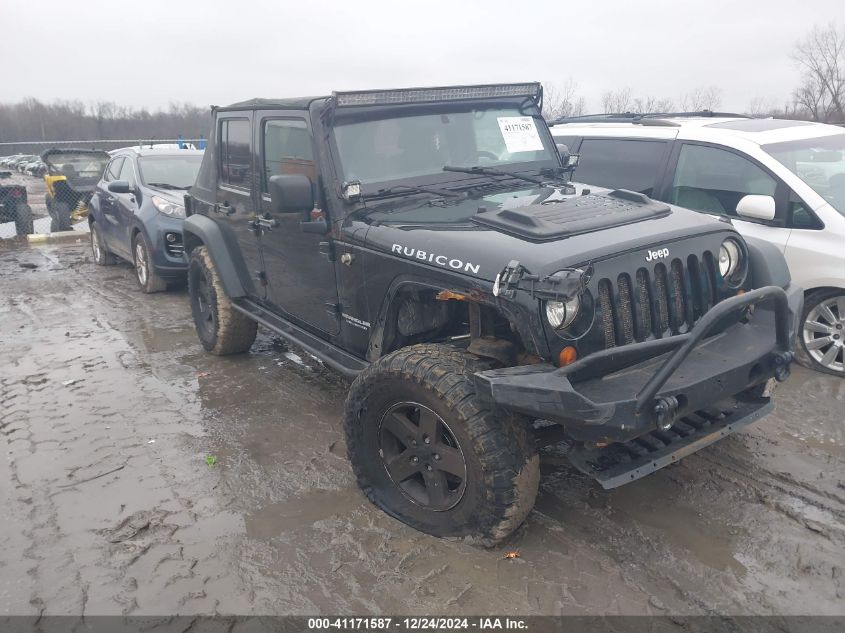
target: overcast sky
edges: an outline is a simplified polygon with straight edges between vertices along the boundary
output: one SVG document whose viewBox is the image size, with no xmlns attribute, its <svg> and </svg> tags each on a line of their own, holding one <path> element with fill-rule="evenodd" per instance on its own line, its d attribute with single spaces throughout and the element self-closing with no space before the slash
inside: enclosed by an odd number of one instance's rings
<svg viewBox="0 0 845 633">
<path fill-rule="evenodd" d="M 744 111 L 755 97 L 783 106 L 798 82 L 798 72 L 790 56 L 794 43 L 815 24 L 845 20 L 844 0 L 715 0 L 692 2 L 684 0 L 557 2 L 430 0 L 422 2 L 366 0 L 291 2 L 284 0 L 145 0 L 139 3 L 116 0 L 43 0 L 38 3 L 3 0 L 2 15 L 0 102 L 16 101 L 28 95 L 42 100 L 71 99 L 87 103 L 101 100 L 154 109 L 174 101 L 221 105 L 256 96 L 271 97 L 314 95 L 344 89 L 535 80 L 563 84 L 571 75 L 592 112 L 600 109 L 602 92 L 630 85 L 635 95 L 677 98 L 698 86 L 718 85 L 722 90 L 722 109 Z"/>
</svg>

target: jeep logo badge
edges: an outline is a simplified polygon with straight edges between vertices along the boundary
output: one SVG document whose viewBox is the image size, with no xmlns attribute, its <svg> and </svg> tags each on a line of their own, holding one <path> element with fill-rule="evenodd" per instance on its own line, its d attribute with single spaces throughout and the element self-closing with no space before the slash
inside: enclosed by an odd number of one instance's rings
<svg viewBox="0 0 845 633">
<path fill-rule="evenodd" d="M 645 261 L 650 262 L 655 261 L 655 260 L 668 257 L 669 253 L 668 248 L 664 248 L 656 250 L 649 250 L 645 259 Z"/>
</svg>

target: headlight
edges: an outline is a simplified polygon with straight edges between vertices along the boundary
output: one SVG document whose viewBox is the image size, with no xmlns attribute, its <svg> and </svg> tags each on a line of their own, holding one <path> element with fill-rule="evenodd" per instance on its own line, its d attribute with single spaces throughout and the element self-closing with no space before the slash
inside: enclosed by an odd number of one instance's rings
<svg viewBox="0 0 845 633">
<path fill-rule="evenodd" d="M 152 196 L 151 200 L 158 211 L 166 215 L 176 218 L 186 218 L 184 205 L 177 204 L 166 200 L 158 196 Z"/>
<path fill-rule="evenodd" d="M 734 239 L 729 238 L 724 240 L 720 248 L 719 255 L 719 271 L 723 278 L 730 280 L 741 267 L 743 253 L 741 247 Z"/>
<path fill-rule="evenodd" d="M 570 326 L 578 314 L 580 307 L 580 298 L 576 296 L 564 302 L 554 301 L 547 301 L 545 307 L 546 317 L 552 327 L 557 330 L 565 329 Z"/>
</svg>

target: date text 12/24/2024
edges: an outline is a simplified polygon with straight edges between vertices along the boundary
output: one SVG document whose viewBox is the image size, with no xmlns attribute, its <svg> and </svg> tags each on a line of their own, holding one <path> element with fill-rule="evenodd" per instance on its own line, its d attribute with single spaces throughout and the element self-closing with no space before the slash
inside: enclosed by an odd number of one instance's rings
<svg viewBox="0 0 845 633">
<path fill-rule="evenodd" d="M 337 629 L 358 631 L 366 630 L 414 631 L 441 630 L 524 630 L 528 628 L 525 620 L 520 618 L 500 617 L 451 618 L 447 617 L 428 617 L 421 616 L 400 618 L 382 617 L 332 617 L 308 618 L 308 630 L 316 631 Z"/>
</svg>

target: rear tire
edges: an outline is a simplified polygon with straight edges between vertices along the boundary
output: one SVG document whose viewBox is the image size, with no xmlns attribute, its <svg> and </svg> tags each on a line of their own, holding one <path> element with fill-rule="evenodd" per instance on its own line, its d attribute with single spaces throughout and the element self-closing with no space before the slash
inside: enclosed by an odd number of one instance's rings
<svg viewBox="0 0 845 633">
<path fill-rule="evenodd" d="M 71 209 L 65 202 L 54 202 L 50 211 L 51 219 L 51 232 L 66 231 L 71 229 Z"/>
<path fill-rule="evenodd" d="M 820 372 L 845 378 L 845 315 L 845 291 L 838 289 L 814 291 L 807 294 L 799 330 L 799 347 L 798 360 L 805 366 Z"/>
<path fill-rule="evenodd" d="M 199 339 L 206 350 L 214 355 L 228 355 L 246 352 L 250 349 L 257 335 L 257 323 L 235 309 L 224 290 L 215 266 L 206 247 L 202 246 L 194 249 L 189 257 L 188 278 L 188 285 L 191 308 Z"/>
<path fill-rule="evenodd" d="M 97 223 L 92 223 L 90 227 L 90 234 L 93 258 L 96 264 L 102 266 L 109 266 L 114 265 L 116 260 L 114 255 L 107 250 L 101 232 Z"/>
<path fill-rule="evenodd" d="M 16 232 L 17 236 L 24 236 L 34 233 L 34 228 L 32 210 L 29 205 L 24 204 L 17 207 L 15 222 Z"/>
<path fill-rule="evenodd" d="M 423 344 L 401 349 L 378 360 L 358 375 L 351 387 L 345 405 L 344 423 L 348 454 L 359 485 L 369 500 L 388 514 L 418 530 L 439 537 L 469 537 L 490 546 L 510 535 L 533 509 L 539 482 L 539 457 L 527 419 L 504 413 L 495 415 L 477 401 L 472 375 L 490 366 L 464 351 L 447 345 Z"/>
<path fill-rule="evenodd" d="M 152 252 L 146 239 L 140 231 L 136 235 L 133 241 L 133 260 L 136 279 L 142 291 L 149 294 L 159 292 L 166 290 L 167 286 L 166 282 L 156 273 L 152 260 Z"/>
</svg>

